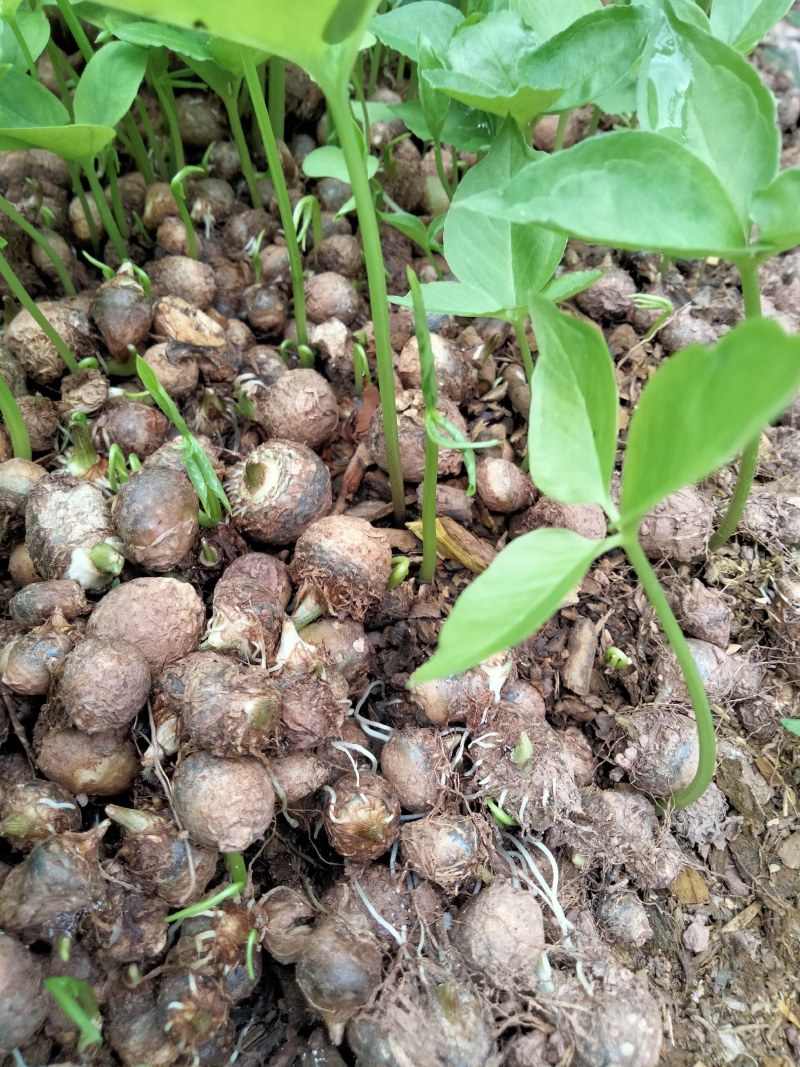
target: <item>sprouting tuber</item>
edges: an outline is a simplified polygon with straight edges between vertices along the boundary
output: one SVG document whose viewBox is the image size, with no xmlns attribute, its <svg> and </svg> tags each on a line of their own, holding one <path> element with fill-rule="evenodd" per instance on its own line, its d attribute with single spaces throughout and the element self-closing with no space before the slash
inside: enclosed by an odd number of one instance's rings
<svg viewBox="0 0 800 1067">
<path fill-rule="evenodd" d="M 229 576 L 227 571 L 215 586 L 212 603 L 212 614 L 208 624 L 202 645 L 204 649 L 235 651 L 242 660 L 272 663 L 281 636 L 284 617 L 283 606 L 277 598 L 274 591 L 246 576 Z"/>
<path fill-rule="evenodd" d="M 332 788 L 326 787 L 327 800 L 324 811 L 325 827 L 331 844 L 343 856 L 363 862 L 374 859 L 386 852 L 396 839 L 399 832 L 400 805 L 384 779 L 378 774 L 353 772 L 336 779 Z"/>
<path fill-rule="evenodd" d="M 71 794 L 57 784 L 37 779 L 32 781 L 19 782 L 5 789 L 0 800 L 0 836 L 4 837 L 16 848 L 26 851 L 52 834 L 78 830 L 82 827 L 80 809 Z"/>
<path fill-rule="evenodd" d="M 130 561 L 147 570 L 158 572 L 170 571 L 178 566 L 194 547 L 199 531 L 198 513 L 199 503 L 197 495 L 187 475 L 182 472 L 162 467 L 146 467 L 136 472 L 121 486 L 112 504 L 112 519 L 122 543 L 122 552 Z"/>
</svg>

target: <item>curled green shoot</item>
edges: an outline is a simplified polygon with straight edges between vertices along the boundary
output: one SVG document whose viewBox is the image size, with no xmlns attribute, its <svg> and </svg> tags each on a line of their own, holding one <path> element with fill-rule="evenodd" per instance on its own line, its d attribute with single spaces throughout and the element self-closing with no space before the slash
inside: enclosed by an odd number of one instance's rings
<svg viewBox="0 0 800 1067">
<path fill-rule="evenodd" d="M 232 852 L 224 854 L 224 862 L 231 879 L 229 884 L 205 899 L 169 915 L 164 919 L 168 923 L 176 922 L 202 914 L 226 900 L 243 892 L 247 886 L 247 872 L 244 859 L 241 853 Z"/>
<path fill-rule="evenodd" d="M 152 368 L 137 354 L 135 358 L 135 370 L 147 391 L 160 409 L 172 422 L 183 438 L 182 460 L 187 473 L 200 501 L 199 520 L 202 527 L 210 528 L 221 522 L 223 506 L 230 514 L 231 506 L 223 487 L 207 455 L 189 429 L 174 402 L 161 384 Z"/>
<path fill-rule="evenodd" d="M 369 365 L 363 343 L 359 340 L 355 340 L 353 346 L 354 384 L 354 392 L 356 396 L 362 396 L 365 384 L 372 385 Z"/>
<path fill-rule="evenodd" d="M 254 957 L 255 947 L 258 941 L 258 931 L 254 928 L 248 932 L 246 947 L 246 967 L 248 978 L 252 981 L 256 980 L 255 960 Z"/>
<path fill-rule="evenodd" d="M 279 350 L 281 356 L 288 365 L 289 361 L 289 353 L 293 350 L 297 352 L 298 359 L 302 367 L 309 368 L 313 368 L 314 364 L 314 353 L 309 345 L 299 343 L 291 338 L 286 338 L 280 343 Z"/>
<path fill-rule="evenodd" d="M 91 1046 L 102 1043 L 102 1021 L 95 994 L 90 984 L 86 980 L 65 976 L 46 978 L 43 983 L 45 989 L 53 996 L 62 1012 L 78 1029 L 80 1034 L 77 1050 L 81 1054 Z"/>
<path fill-rule="evenodd" d="M 392 568 L 390 577 L 387 583 L 387 589 L 392 590 L 398 587 L 407 578 L 410 568 L 410 560 L 408 556 L 402 555 L 392 556 Z"/>
<path fill-rule="evenodd" d="M 67 429 L 73 446 L 68 455 L 66 466 L 67 471 L 75 477 L 82 478 L 97 462 L 98 456 L 90 436 L 87 417 L 84 412 L 74 412 L 69 419 Z"/>
<path fill-rule="evenodd" d="M 170 181 L 170 187 L 177 204 L 180 216 L 186 230 L 187 244 L 187 250 L 189 257 L 196 260 L 198 258 L 197 239 L 190 213 L 186 200 L 184 181 L 188 176 L 196 174 L 205 174 L 204 168 L 197 166 L 186 166 L 181 168 Z"/>
<path fill-rule="evenodd" d="M 130 476 L 141 468 L 141 462 L 135 453 L 130 453 L 126 461 L 125 457 L 118 444 L 113 443 L 109 449 L 108 466 L 108 479 L 112 491 L 115 495 Z"/>
<path fill-rule="evenodd" d="M 267 230 L 263 229 L 248 244 L 247 250 L 250 256 L 253 269 L 254 282 L 258 283 L 261 278 L 263 269 L 260 257 L 261 247 Z"/>
<path fill-rule="evenodd" d="M 312 238 L 312 247 L 318 246 L 323 239 L 323 234 L 320 208 L 318 198 L 311 193 L 298 200 L 293 213 L 293 221 L 299 243 L 304 252 L 307 248 L 308 231 L 311 230 Z"/>
<path fill-rule="evenodd" d="M 507 829 L 510 827 L 517 827 L 519 824 L 516 819 L 512 816 L 491 797 L 487 797 L 485 800 L 486 805 L 496 824 L 502 829 Z"/>
<path fill-rule="evenodd" d="M 66 266 L 47 238 L 22 215 L 10 201 L 0 194 L 0 210 L 10 218 L 25 234 L 41 248 L 51 263 L 67 295 L 75 295 L 76 289 Z"/>
<path fill-rule="evenodd" d="M 32 453 L 29 435 L 21 412 L 14 396 L 5 379 L 0 374 L 0 409 L 7 432 L 11 441 L 14 458 L 32 460 Z"/>
</svg>

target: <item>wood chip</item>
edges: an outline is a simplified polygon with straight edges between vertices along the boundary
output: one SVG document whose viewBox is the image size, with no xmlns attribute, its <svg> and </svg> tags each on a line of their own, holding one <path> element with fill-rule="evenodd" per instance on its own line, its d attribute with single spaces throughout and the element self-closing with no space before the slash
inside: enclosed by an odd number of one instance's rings
<svg viewBox="0 0 800 1067">
<path fill-rule="evenodd" d="M 488 567 L 497 554 L 491 546 L 468 531 L 448 517 L 436 518 L 437 553 L 440 557 L 458 562 L 473 574 L 480 574 Z M 408 528 L 422 541 L 422 521 L 407 523 Z"/>
<path fill-rule="evenodd" d="M 688 865 L 683 868 L 670 886 L 671 891 L 683 904 L 701 904 L 709 901 L 709 890 L 700 872 Z"/>
<path fill-rule="evenodd" d="M 762 905 L 758 902 L 754 902 L 740 912 L 724 926 L 720 930 L 721 933 L 729 933 L 738 931 L 747 927 L 762 910 Z"/>
<path fill-rule="evenodd" d="M 561 678 L 567 688 L 578 695 L 585 696 L 590 693 L 592 686 L 592 672 L 594 665 L 599 634 L 601 626 L 586 618 L 579 618 L 572 626 L 567 645 L 569 657 L 561 670 Z"/>
</svg>

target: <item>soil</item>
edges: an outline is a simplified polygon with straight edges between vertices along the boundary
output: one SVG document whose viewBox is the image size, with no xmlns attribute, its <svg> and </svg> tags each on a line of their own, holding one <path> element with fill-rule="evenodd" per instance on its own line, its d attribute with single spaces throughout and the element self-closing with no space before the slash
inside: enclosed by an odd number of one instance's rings
<svg viewBox="0 0 800 1067">
<path fill-rule="evenodd" d="M 621 967 L 647 985 L 659 1008 L 663 1042 L 659 1063 L 671 1067 L 792 1067 L 800 1061 L 800 745 L 777 721 L 800 713 L 800 532 L 800 409 L 797 405 L 764 434 L 754 496 L 737 537 L 716 554 L 666 547 L 656 567 L 687 632 L 726 653 L 733 678 L 712 698 L 720 750 L 716 787 L 701 803 L 660 823 L 677 841 L 678 861 L 668 883 L 658 887 L 622 862 L 572 863 L 575 850 L 548 827 L 535 835 L 550 842 L 561 869 L 560 903 L 581 932 L 577 951 L 550 950 L 553 970 L 571 981 L 579 959 L 599 989 Z M 433 583 L 421 586 L 414 578 L 422 554 L 415 531 L 393 525 L 388 479 L 365 448 L 378 399 L 373 386 L 354 396 L 346 362 L 320 344 L 317 365 L 335 390 L 339 426 L 317 450 L 332 477 L 332 512 L 366 519 L 385 531 L 394 552 L 410 556 L 410 577 L 369 611 L 364 624 L 374 656 L 367 674 L 355 671 L 362 716 L 396 728 L 416 724 L 452 740 L 453 726 L 433 727 L 407 693 L 407 677 L 434 649 L 439 628 L 459 593 L 511 538 L 533 527 L 527 500 L 510 514 L 465 497 L 466 478 L 446 473 L 440 480 L 440 508 L 449 537 Z M 576 737 L 593 786 L 628 791 L 624 725 L 634 711 L 659 704 L 685 716 L 690 711 L 671 677 L 668 651 L 653 614 L 621 553 L 602 558 L 549 624 L 515 649 L 511 684 L 530 683 L 553 730 Z M 601 1063 L 578 1053 L 562 1021 L 566 993 L 496 988 L 469 968 L 448 934 L 458 910 L 488 873 L 509 875 L 499 857 L 500 833 L 480 799 L 467 800 L 469 756 L 435 802 L 434 813 L 467 816 L 476 829 L 480 861 L 438 882 L 416 879 L 432 896 L 403 919 L 383 917 L 408 929 L 406 947 L 383 941 L 383 997 L 410 986 L 428 963 L 479 993 L 488 1011 L 491 1050 L 481 1062 L 514 1065 Z M 268 384 L 276 346 L 292 329 L 288 271 L 266 267 L 281 260 L 281 237 L 265 237 L 263 286 L 274 287 L 247 322 L 247 309 L 255 306 L 251 260 L 229 223 L 219 223 L 200 244 L 215 281 L 199 303 L 160 272 L 167 293 L 210 315 L 209 334 L 177 354 L 201 367 L 182 396 L 181 409 L 193 430 L 210 438 L 226 471 L 268 438 L 263 427 L 235 409 L 235 387 Z M 664 357 L 690 342 L 718 337 L 742 315 L 737 273 L 720 261 L 662 263 L 659 257 L 617 253 L 572 242 L 563 268 L 613 271 L 568 307 L 603 330 L 615 360 L 624 428 L 645 382 Z M 347 1036 L 336 1052 L 295 981 L 292 963 L 263 952 L 261 979 L 240 1000 L 230 999 L 227 1037 L 193 1061 L 281 1067 L 402 1062 L 354 1052 Z M 262 841 L 248 849 L 248 898 L 257 901 L 278 885 L 303 893 L 311 912 L 363 872 L 357 858 L 345 861 L 320 832 L 327 793 L 316 790 L 280 813 Z M 526 430 L 512 382 L 522 363 L 513 336 L 503 322 L 448 320 L 432 325 L 468 358 L 483 345 L 488 357 L 459 406 L 469 432 L 502 437 L 504 458 L 521 464 Z M 97 991 L 102 1013 L 110 1012 L 114 983 L 159 982 L 178 970 L 168 943 L 148 953 L 101 957 L 91 908 L 74 910 L 69 930 L 82 966 Z M 800 163 L 800 28 L 783 22 L 756 55 L 757 67 L 779 100 L 785 166 Z M 4 774 L 30 758 L 43 729 L 65 724 L 46 695 L 23 696 L 1 686 Z M 107 1045 L 78 1053 L 75 1028 L 52 1017 L 22 1051 L 25 1063 L 134 1064 Z M 791 251 L 763 269 L 765 308 L 793 332 L 800 330 L 800 254 Z M 330 343 L 364 329 L 367 358 L 375 368 L 363 266 L 357 256 L 336 287 L 344 306 Z M 171 813 L 153 763 L 127 794 L 78 797 L 84 831 L 101 821 L 107 803 Z M 201 595 L 210 617 L 214 586 L 224 563 L 262 545 L 247 541 L 229 522 L 210 538 L 218 564 L 207 567 L 195 558 L 179 569 Z M 426 280 L 432 268 L 398 232 L 384 229 L 391 293 L 403 294 L 407 262 Z M 609 901 L 627 893 L 641 903 L 652 936 L 626 937 L 601 918 Z M 6 253 L 36 299 L 57 299 L 63 294 L 29 262 L 26 242 L 14 241 Z M 132 889 L 121 860 L 119 829 L 113 825 L 102 842 L 101 865 L 108 887 Z M 633 307 L 632 291 L 661 292 L 676 311 L 651 341 L 643 340 L 655 316 Z M 288 116 L 288 149 L 306 150 L 321 108 Z M 735 464 L 698 489 L 719 518 L 735 477 Z M 391 310 L 395 363 L 414 330 L 409 312 Z M 53 974 L 55 933 L 20 934 Z M 131 257 L 141 265 L 172 250 L 150 235 L 150 243 L 131 241 Z M 6 836 L 0 844 L 3 882 L 25 858 Z M 143 712 L 132 731 L 144 761 L 155 723 Z M 376 864 L 403 886 L 408 870 L 387 850 Z M 101 454 L 107 454 L 102 397 L 90 413 Z M 349 772 L 351 756 L 317 745 L 316 756 Z M 59 469 L 60 455 L 54 446 L 35 457 L 46 470 Z M 308 273 L 332 270 L 318 249 L 307 256 Z M 7 574 L 0 589 L 4 608 L 21 584 Z M 613 667 L 603 654 L 612 646 L 624 651 L 631 664 Z M 416 485 L 408 482 L 409 523 L 419 518 Z M 346 236 L 356 229 L 352 215 L 326 225 Z M 57 382 L 37 389 L 55 403 L 60 398 Z M 546 915 L 546 942 L 555 946 L 559 932 Z M 289 564 L 292 546 L 265 549 Z M 23 629 L 6 615 L 4 641 Z M 277 234 L 276 214 L 267 202 L 268 233 Z M 80 280 L 95 287 L 100 279 L 79 267 Z M 170 1062 L 193 1063 L 192 1045 Z M 612 1052 L 604 1064 L 639 1063 Z M 187 145 L 187 162 L 197 162 L 203 149 Z M 261 212 L 249 225 L 254 236 L 265 226 Z M 354 740 L 355 720 L 335 735 Z M 250 205 L 238 198 L 233 215 L 244 217 Z M 300 169 L 294 167 L 293 196 L 301 193 Z M 362 747 L 380 748 L 364 733 L 356 734 Z M 86 615 L 70 622 L 80 640 Z M 122 581 L 148 573 L 127 566 Z M 375 985 L 365 1011 L 381 1001 Z M 21 1060 L 0 1054 L 3 1067 Z M 221 864 L 214 886 L 225 884 Z"/>
</svg>

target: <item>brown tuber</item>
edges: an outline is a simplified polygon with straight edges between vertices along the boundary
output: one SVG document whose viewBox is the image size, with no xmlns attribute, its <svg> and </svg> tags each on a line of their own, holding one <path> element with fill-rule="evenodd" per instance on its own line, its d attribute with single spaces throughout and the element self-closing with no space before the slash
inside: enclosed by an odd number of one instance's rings
<svg viewBox="0 0 800 1067">
<path fill-rule="evenodd" d="M 111 356 L 116 359 L 127 359 L 129 345 L 138 346 L 148 337 L 152 321 L 152 306 L 140 283 L 133 277 L 129 263 L 114 277 L 102 283 L 91 299 L 89 310 Z"/>
<path fill-rule="evenodd" d="M 246 459 L 233 469 L 227 488 L 234 511 L 234 523 L 241 532 L 261 543 L 279 545 L 293 542 L 310 524 L 330 511 L 332 498 L 330 474 L 321 459 L 310 449 L 303 445 L 289 441 L 274 440 L 253 450 Z"/>
<path fill-rule="evenodd" d="M 274 959 L 283 964 L 295 963 L 314 934 L 313 925 L 317 915 L 307 898 L 297 890 L 288 886 L 277 886 L 262 897 L 257 906 L 257 923 L 264 946 Z"/>
<path fill-rule="evenodd" d="M 333 790 L 327 789 L 328 799 L 324 812 L 325 827 L 332 846 L 343 856 L 363 862 L 375 859 L 389 849 L 399 834 L 400 804 L 381 775 L 363 772 L 346 774 L 335 781 Z"/>
<path fill-rule="evenodd" d="M 266 767 L 255 758 L 245 757 L 230 759 L 213 756 L 207 753 L 197 753 L 182 759 L 174 774 L 172 783 L 174 810 L 194 842 L 228 852 L 241 852 L 262 836 L 271 823 L 274 815 L 274 791 Z"/>
<path fill-rule="evenodd" d="M 456 894 L 465 883 L 474 878 L 481 858 L 479 837 L 475 824 L 470 818 L 460 815 L 434 815 L 404 824 L 400 835 L 401 845 L 406 862 L 411 870 L 433 882 L 452 894 Z"/>
<path fill-rule="evenodd" d="M 67 658 L 58 688 L 58 698 L 73 726 L 90 733 L 126 727 L 136 716 L 147 700 L 151 679 L 149 666 L 143 654 L 127 641 L 94 636 L 83 641 Z"/>
<path fill-rule="evenodd" d="M 38 768 L 48 779 L 62 786 L 75 795 L 112 796 L 123 793 L 130 788 L 142 767 L 132 742 L 123 739 L 117 731 L 109 730 L 90 734 L 77 729 L 56 729 L 46 734 L 35 749 Z"/>
<path fill-rule="evenodd" d="M 416 483 L 423 482 L 424 475 L 426 434 L 424 424 L 424 401 L 421 390 L 410 389 L 402 392 L 397 396 L 398 431 L 400 444 L 401 461 L 404 479 Z M 378 466 L 384 471 L 389 471 L 381 408 L 371 418 L 367 439 L 368 448 Z M 440 448 L 438 456 L 438 476 L 457 475 L 462 467 L 461 453 L 454 449 Z M 439 399 L 436 410 L 466 435 L 466 425 L 456 405 L 444 396 Z"/>
<path fill-rule="evenodd" d="M 10 1053 L 13 1049 L 25 1046 L 37 1033 L 49 1014 L 50 1003 L 42 985 L 44 975 L 42 960 L 14 938 L 4 933 L 0 933 L 0 1053 Z"/>
<path fill-rule="evenodd" d="M 285 373 L 264 392 L 256 395 L 254 419 L 265 431 L 270 438 L 281 438 L 297 442 L 315 450 L 333 435 L 338 425 L 338 406 L 331 387 L 320 374 L 312 369 L 300 368 Z"/>
<path fill-rule="evenodd" d="M 298 603 L 310 596 L 327 614 L 337 616 L 348 615 L 360 622 L 381 601 L 391 574 L 391 547 L 385 534 L 360 518 L 336 515 L 319 519 L 308 527 L 296 541 L 294 557 L 290 569 L 293 580 L 298 587 Z M 300 619 L 304 610 L 301 602 Z"/>
<path fill-rule="evenodd" d="M 381 752 L 380 763 L 382 773 L 397 796 L 403 808 L 410 812 L 427 812 L 435 807 L 450 777 L 450 764 L 439 732 L 428 728 L 408 726 L 395 732 L 384 745 Z"/>
<path fill-rule="evenodd" d="M 150 571 L 163 572 L 175 569 L 192 550 L 199 532 L 198 497 L 186 474 L 163 467 L 146 467 L 136 472 L 121 486 L 112 504 L 112 519 L 123 544 L 122 551 L 128 560 Z"/>
<path fill-rule="evenodd" d="M 497 989 L 506 990 L 510 987 L 535 993 L 537 981 L 536 967 L 539 957 L 545 946 L 544 924 L 541 909 L 532 891 L 514 886 L 510 881 L 496 880 L 461 907 L 453 926 L 452 940 L 465 958 L 470 968 L 480 975 L 485 975 Z"/>
<path fill-rule="evenodd" d="M 342 1040 L 346 1023 L 356 1011 L 367 1003 L 377 990 L 381 980 L 382 956 L 380 945 L 374 937 L 361 933 L 357 934 L 341 920 L 334 917 L 320 920 L 297 962 L 296 980 L 307 1001 L 323 1017 L 332 1041 L 337 1045 Z"/>
</svg>

